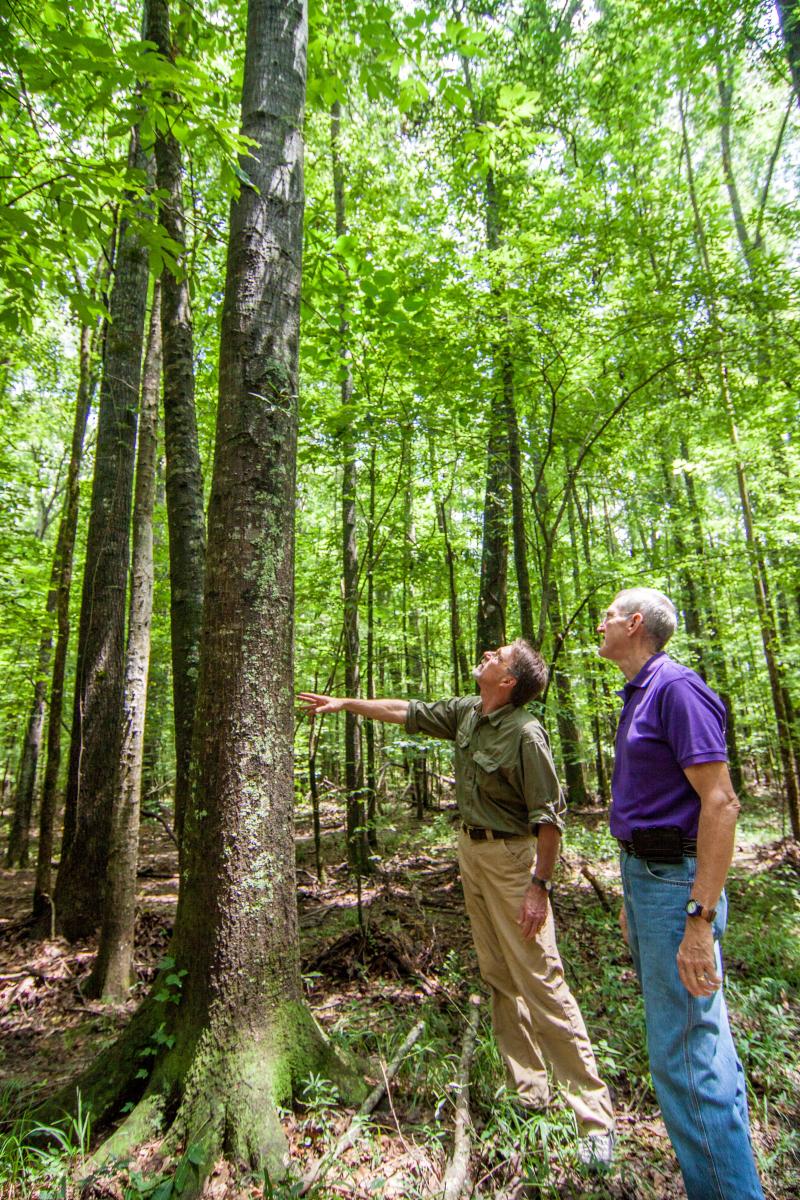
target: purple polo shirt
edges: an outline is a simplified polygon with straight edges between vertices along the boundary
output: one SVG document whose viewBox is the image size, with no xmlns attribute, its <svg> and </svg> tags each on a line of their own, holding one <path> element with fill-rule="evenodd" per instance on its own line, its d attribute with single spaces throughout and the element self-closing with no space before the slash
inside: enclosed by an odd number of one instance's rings
<svg viewBox="0 0 800 1200">
<path fill-rule="evenodd" d="M 679 826 L 687 837 L 696 837 L 700 808 L 700 800 L 682 769 L 695 764 L 727 761 L 725 706 L 694 670 L 675 663 L 662 651 L 650 658 L 637 675 L 618 694 L 624 699 L 616 739 L 616 757 L 612 781 L 611 832 L 617 838 L 630 840 L 634 826 Z"/>
</svg>

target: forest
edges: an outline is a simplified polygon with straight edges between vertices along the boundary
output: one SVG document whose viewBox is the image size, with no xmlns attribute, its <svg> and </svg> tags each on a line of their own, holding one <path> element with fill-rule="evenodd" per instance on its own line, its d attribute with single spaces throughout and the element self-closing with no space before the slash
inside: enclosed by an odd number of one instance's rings
<svg viewBox="0 0 800 1200">
<path fill-rule="evenodd" d="M 622 675 L 598 656 L 598 624 L 619 589 L 644 584 L 666 592 L 680 613 L 670 655 L 699 672 L 726 704 L 730 775 L 741 804 L 724 949 L 727 1005 L 747 1080 L 754 1154 L 768 1200 L 800 1195 L 800 464 L 797 439 L 800 360 L 800 3 L 781 0 L 192 0 L 4 0 L 0 8 L 0 855 L 0 1199 L 147 1200 L 318 1197 L 585 1197 L 591 1200 L 679 1200 L 686 1195 L 652 1087 L 638 984 L 617 923 L 622 885 L 608 815 Z M 575 1156 L 575 1121 L 558 1090 L 546 1112 L 522 1116 L 505 1084 L 465 914 L 455 854 L 456 809 L 451 744 L 344 713 L 310 718 L 296 693 L 432 699 L 471 695 L 480 654 L 522 636 L 545 655 L 550 682 L 534 709 L 547 730 L 569 810 L 551 899 L 565 968 L 614 1100 L 619 1140 L 614 1172 L 590 1179 Z"/>
</svg>

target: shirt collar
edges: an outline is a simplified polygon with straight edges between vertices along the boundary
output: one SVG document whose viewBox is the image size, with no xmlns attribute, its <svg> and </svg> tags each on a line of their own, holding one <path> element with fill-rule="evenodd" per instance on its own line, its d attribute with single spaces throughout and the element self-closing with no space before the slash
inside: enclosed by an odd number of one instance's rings
<svg viewBox="0 0 800 1200">
<path fill-rule="evenodd" d="M 616 693 L 625 700 L 633 694 L 633 689 L 645 689 L 650 683 L 655 674 L 660 670 L 666 659 L 666 653 L 662 650 L 651 656 L 636 675 Z"/>
<path fill-rule="evenodd" d="M 493 726 L 497 726 L 504 718 L 508 713 L 514 711 L 514 707 L 510 702 L 500 708 L 493 710 L 486 718 Z"/>
</svg>

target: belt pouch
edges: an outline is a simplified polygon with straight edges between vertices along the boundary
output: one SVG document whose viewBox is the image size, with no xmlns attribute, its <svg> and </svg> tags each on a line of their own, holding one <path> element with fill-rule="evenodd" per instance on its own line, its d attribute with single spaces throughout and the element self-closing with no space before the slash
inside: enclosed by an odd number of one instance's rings
<svg viewBox="0 0 800 1200">
<path fill-rule="evenodd" d="M 632 828 L 632 840 L 634 851 L 637 857 L 659 863 L 675 863 L 683 860 L 683 831 L 678 826 L 659 826 Z"/>
</svg>

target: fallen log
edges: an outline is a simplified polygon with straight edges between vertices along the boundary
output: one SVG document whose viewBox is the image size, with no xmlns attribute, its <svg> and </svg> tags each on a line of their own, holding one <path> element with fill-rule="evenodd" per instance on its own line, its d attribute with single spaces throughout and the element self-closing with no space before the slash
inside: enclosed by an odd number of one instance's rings
<svg viewBox="0 0 800 1200">
<path fill-rule="evenodd" d="M 424 1027 L 424 1021 L 419 1021 L 412 1029 L 388 1066 L 383 1078 L 373 1089 L 354 1116 L 349 1126 L 337 1141 L 334 1147 L 314 1162 L 304 1176 L 297 1194 L 301 1196 L 305 1195 L 319 1178 L 325 1174 L 335 1160 L 353 1145 L 364 1123 L 380 1101 L 387 1090 L 389 1083 L 397 1072 L 404 1059 L 419 1037 Z"/>
</svg>

